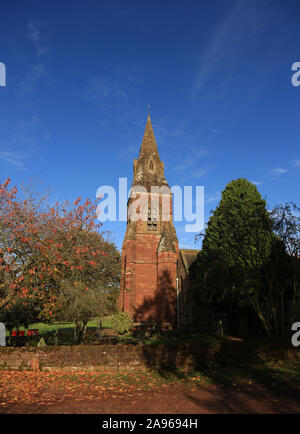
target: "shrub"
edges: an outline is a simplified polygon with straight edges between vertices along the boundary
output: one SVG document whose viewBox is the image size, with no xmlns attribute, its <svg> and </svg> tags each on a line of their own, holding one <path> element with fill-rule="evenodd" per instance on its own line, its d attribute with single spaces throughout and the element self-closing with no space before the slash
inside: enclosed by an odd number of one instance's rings
<svg viewBox="0 0 300 434">
<path fill-rule="evenodd" d="M 126 312 L 122 312 L 114 315 L 113 314 L 111 322 L 112 328 L 116 333 L 120 335 L 124 335 L 129 334 L 130 331 L 134 324 L 133 320 L 130 315 Z"/>
</svg>

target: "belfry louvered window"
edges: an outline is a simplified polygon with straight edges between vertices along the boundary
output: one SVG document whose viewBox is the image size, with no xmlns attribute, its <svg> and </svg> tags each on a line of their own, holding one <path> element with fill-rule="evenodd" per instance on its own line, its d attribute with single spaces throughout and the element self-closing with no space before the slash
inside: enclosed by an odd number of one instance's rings
<svg viewBox="0 0 300 434">
<path fill-rule="evenodd" d="M 155 206 L 151 206 L 151 203 L 148 207 L 148 212 L 147 225 L 147 229 L 150 230 L 157 230 L 158 226 L 158 214 L 157 209 Z"/>
</svg>

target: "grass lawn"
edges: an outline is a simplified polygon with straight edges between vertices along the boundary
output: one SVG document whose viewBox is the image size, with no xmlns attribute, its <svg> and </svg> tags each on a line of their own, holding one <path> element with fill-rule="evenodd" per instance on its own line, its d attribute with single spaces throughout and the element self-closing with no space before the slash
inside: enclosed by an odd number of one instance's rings
<svg viewBox="0 0 300 434">
<path fill-rule="evenodd" d="M 70 322 L 58 323 L 48 324 L 40 322 L 38 323 L 29 324 L 28 329 L 38 329 L 40 335 L 43 334 L 53 331 L 58 330 L 72 331 L 75 328 L 75 324 Z M 111 316 L 109 316 L 102 319 L 102 327 L 105 328 L 110 328 L 111 326 Z M 90 322 L 89 320 L 87 327 L 90 329 L 96 329 L 97 327 L 97 321 L 95 320 L 91 320 Z M 21 331 L 28 330 L 23 327 L 20 327 L 19 331 Z M 9 336 L 9 332 L 7 330 L 6 332 L 6 336 Z"/>
</svg>

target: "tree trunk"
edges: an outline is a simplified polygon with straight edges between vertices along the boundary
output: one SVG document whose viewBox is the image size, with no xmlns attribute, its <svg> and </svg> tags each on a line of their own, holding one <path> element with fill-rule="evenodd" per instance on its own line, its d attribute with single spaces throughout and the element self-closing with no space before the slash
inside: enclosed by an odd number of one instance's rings
<svg viewBox="0 0 300 434">
<path fill-rule="evenodd" d="M 250 299 L 251 303 L 252 306 L 255 312 L 258 316 L 259 318 L 262 322 L 263 326 L 265 330 L 268 335 L 271 335 L 271 328 L 269 323 L 268 325 L 268 322 L 261 311 L 261 310 L 258 305 L 257 307 L 254 302 Z"/>
<path fill-rule="evenodd" d="M 254 311 L 262 322 L 264 330 L 265 330 L 268 335 L 271 335 L 271 327 L 270 325 L 264 316 L 261 310 L 260 306 L 259 301 L 256 296 L 256 300 L 253 300 L 252 297 L 248 297 L 248 299 Z"/>
<path fill-rule="evenodd" d="M 86 335 L 87 327 L 87 322 L 83 322 L 82 327 L 82 339 L 80 343 L 83 342 Z"/>
<path fill-rule="evenodd" d="M 101 337 L 102 329 L 102 321 L 100 320 L 98 321 L 97 322 L 97 338 L 100 338 Z"/>
<path fill-rule="evenodd" d="M 85 336 L 86 335 L 87 323 L 86 321 L 79 321 L 75 322 L 75 330 L 76 332 L 75 337 L 75 341 L 78 345 L 82 343 Z"/>
<path fill-rule="evenodd" d="M 80 343 L 81 337 L 81 327 L 80 322 L 76 321 L 75 323 L 74 338 L 74 342 L 78 344 Z"/>
</svg>

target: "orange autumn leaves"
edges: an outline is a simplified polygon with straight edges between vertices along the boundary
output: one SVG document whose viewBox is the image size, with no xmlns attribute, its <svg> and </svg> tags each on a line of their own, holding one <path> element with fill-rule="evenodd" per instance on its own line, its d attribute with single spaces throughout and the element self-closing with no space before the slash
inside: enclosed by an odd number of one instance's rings
<svg viewBox="0 0 300 434">
<path fill-rule="evenodd" d="M 102 400 L 106 398 L 116 398 L 122 396 L 127 398 L 133 396 L 132 392 L 138 397 L 139 391 L 148 390 L 152 390 L 164 387 L 168 384 L 164 379 L 150 372 L 140 372 L 119 374 L 113 373 L 99 373 L 95 371 L 79 371 L 73 372 L 54 371 L 50 372 L 44 371 L 1 371 L 0 382 L 0 409 L 12 405 L 32 404 L 47 405 L 53 405 L 57 404 L 57 400 L 69 398 L 73 400 Z"/>
<path fill-rule="evenodd" d="M 99 232 L 100 224 L 97 220 L 96 211 L 97 204 L 92 202 L 88 199 L 83 202 L 81 198 L 72 203 L 66 202 L 49 205 L 47 196 L 39 196 L 28 190 L 24 190 L 19 194 L 18 189 L 7 179 L 0 187 L 0 308 L 10 309 L 20 298 L 24 304 L 34 301 L 40 305 L 40 318 L 47 319 L 54 316 L 57 308 L 56 301 L 62 281 L 67 281 L 71 284 L 78 282 L 83 283 L 86 289 L 93 285 L 93 275 L 102 268 L 101 259 L 106 254 L 102 246 L 104 240 Z"/>
</svg>

